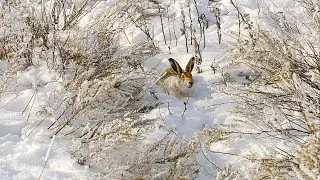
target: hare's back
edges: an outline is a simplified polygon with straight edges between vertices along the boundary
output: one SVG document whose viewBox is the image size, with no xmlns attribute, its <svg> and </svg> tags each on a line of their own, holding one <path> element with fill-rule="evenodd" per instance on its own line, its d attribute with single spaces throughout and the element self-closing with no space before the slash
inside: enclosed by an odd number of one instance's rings
<svg viewBox="0 0 320 180">
<path fill-rule="evenodd" d="M 181 81 L 178 75 L 174 75 L 172 74 L 168 76 L 164 79 L 163 80 L 163 85 L 167 87 L 168 88 L 174 88 L 178 86 L 180 86 L 180 81 Z"/>
</svg>

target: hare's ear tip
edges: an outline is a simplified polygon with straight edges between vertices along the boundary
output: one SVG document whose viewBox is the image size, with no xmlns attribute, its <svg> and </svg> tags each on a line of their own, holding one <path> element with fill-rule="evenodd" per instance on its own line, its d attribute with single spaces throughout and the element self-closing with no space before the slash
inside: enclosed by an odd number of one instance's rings
<svg viewBox="0 0 320 180">
<path fill-rule="evenodd" d="M 175 60 L 172 58 L 167 59 L 170 61 L 171 61 Z"/>
</svg>

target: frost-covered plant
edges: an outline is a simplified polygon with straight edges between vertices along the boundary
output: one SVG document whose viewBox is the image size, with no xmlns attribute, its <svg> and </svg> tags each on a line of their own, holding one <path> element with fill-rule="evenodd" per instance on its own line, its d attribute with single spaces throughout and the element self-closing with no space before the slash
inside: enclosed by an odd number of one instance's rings
<svg viewBox="0 0 320 180">
<path fill-rule="evenodd" d="M 141 114 L 154 108 L 155 105 L 147 88 L 144 88 L 149 79 L 144 73 L 141 60 L 157 52 L 157 49 L 152 49 L 146 44 L 141 44 L 133 49 L 131 53 L 120 56 L 118 58 L 100 59 L 102 54 L 94 54 L 102 51 L 110 53 L 110 51 L 101 49 L 89 55 L 80 50 L 78 58 L 72 59 L 67 56 L 66 77 L 69 79 L 65 82 L 68 93 L 66 98 L 70 100 L 67 104 L 70 108 L 64 113 L 65 121 L 59 121 L 56 125 L 58 128 L 57 133 L 63 129 L 67 124 L 71 123 L 76 127 L 82 127 L 79 140 L 75 148 L 77 153 L 73 154 L 82 161 L 86 161 L 89 165 L 100 165 L 104 163 L 105 153 L 111 147 L 115 147 L 144 135 L 152 129 L 150 128 L 155 126 L 153 120 L 140 118 Z M 111 46 L 104 46 L 108 48 L 116 47 L 118 41 L 115 40 Z M 115 50 L 112 54 L 108 54 L 109 57 L 114 56 Z M 96 48 L 102 44 L 96 43 Z M 145 50 L 146 46 L 148 50 Z"/>
<path fill-rule="evenodd" d="M 131 150 L 136 153 L 132 157 L 131 153 L 125 152 L 124 153 L 120 152 L 120 156 L 119 160 L 124 161 L 120 164 L 126 164 L 127 167 L 119 169 L 115 169 L 109 173 L 109 177 L 113 178 L 117 178 L 121 177 L 125 179 L 187 179 L 194 178 L 198 175 L 200 167 L 196 160 L 195 154 L 197 153 L 198 142 L 193 140 L 189 141 L 179 136 L 176 132 L 170 131 L 160 140 L 158 141 L 136 145 L 136 150 Z M 115 156 L 114 152 L 110 157 Z"/>
<path fill-rule="evenodd" d="M 320 175 L 316 169 L 320 170 L 319 161 L 319 155 L 315 155 L 313 150 L 319 150 L 318 146 L 320 141 L 319 132 L 319 99 L 320 95 L 319 46 L 320 35 L 319 30 L 319 11 L 315 10 L 319 5 L 310 1 L 302 1 L 298 14 L 289 10 L 279 13 L 275 13 L 267 12 L 270 24 L 265 24 L 259 28 L 254 28 L 253 24 L 247 30 L 248 37 L 242 35 L 239 46 L 234 49 L 226 59 L 232 59 L 233 66 L 245 66 L 251 70 L 251 72 L 256 72 L 254 77 L 249 74 L 246 79 L 246 86 L 230 83 L 225 92 L 235 96 L 244 101 L 245 105 L 234 110 L 233 112 L 246 121 L 234 121 L 239 127 L 232 129 L 240 134 L 248 134 L 242 130 L 247 129 L 250 133 L 251 137 L 257 137 L 266 134 L 264 138 L 270 142 L 283 142 L 285 145 L 281 147 L 271 146 L 262 155 L 258 155 L 253 154 L 251 160 L 258 164 L 257 169 L 249 173 L 251 177 L 260 178 L 284 178 L 297 177 L 310 179 L 314 179 Z"/>
<path fill-rule="evenodd" d="M 32 41 L 32 35 L 31 30 L 28 26 L 29 15 L 31 12 L 26 3 L 22 3 L 18 2 L 14 3 L 9 1 L 7 2 L 1 2 L 2 7 L 0 10 L 0 23 L 4 25 L 0 28 L 1 52 L 1 59 L 9 60 L 11 64 L 19 65 L 22 69 L 27 67 L 32 64 L 31 59 L 32 44 L 29 42 Z"/>
<path fill-rule="evenodd" d="M 0 1 L 0 22 L 2 25 L 0 28 L 0 60 L 8 61 L 8 67 L 6 71 L 3 75 L 3 80 L 0 85 L 0 93 L 5 93 L 6 91 L 10 91 L 14 90 L 17 86 L 13 80 L 17 72 L 25 70 L 34 63 L 35 49 L 41 47 L 38 42 L 39 38 L 35 30 L 38 26 L 38 22 L 35 22 L 34 9 L 30 8 L 35 4 L 32 2 L 6 1 Z"/>
</svg>

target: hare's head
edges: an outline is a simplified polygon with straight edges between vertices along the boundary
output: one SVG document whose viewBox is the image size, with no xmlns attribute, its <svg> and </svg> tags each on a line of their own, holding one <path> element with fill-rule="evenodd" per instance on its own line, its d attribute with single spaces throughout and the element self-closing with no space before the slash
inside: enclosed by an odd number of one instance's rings
<svg viewBox="0 0 320 180">
<path fill-rule="evenodd" d="M 176 72 L 179 76 L 179 77 L 183 83 L 186 87 L 190 88 L 192 87 L 194 83 L 193 78 L 191 73 L 194 66 L 195 59 L 193 56 L 189 61 L 186 67 L 184 72 L 181 67 L 174 59 L 170 58 L 169 57 L 169 61 L 171 65 L 172 70 Z"/>
</svg>

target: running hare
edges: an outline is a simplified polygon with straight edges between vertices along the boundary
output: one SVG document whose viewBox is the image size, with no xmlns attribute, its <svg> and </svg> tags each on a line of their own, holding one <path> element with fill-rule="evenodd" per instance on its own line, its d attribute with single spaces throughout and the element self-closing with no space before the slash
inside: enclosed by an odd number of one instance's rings
<svg viewBox="0 0 320 180">
<path fill-rule="evenodd" d="M 178 62 L 176 62 L 173 58 L 169 58 L 169 63 L 170 61 L 171 68 L 169 68 L 165 69 L 161 76 L 156 82 L 157 84 L 162 86 L 166 91 L 168 94 L 173 95 L 180 97 L 184 97 L 187 96 L 188 92 L 188 88 L 192 87 L 194 83 L 193 78 L 191 73 L 194 66 L 195 61 L 195 57 L 192 57 L 186 66 L 185 70 L 184 72 Z"/>
</svg>

